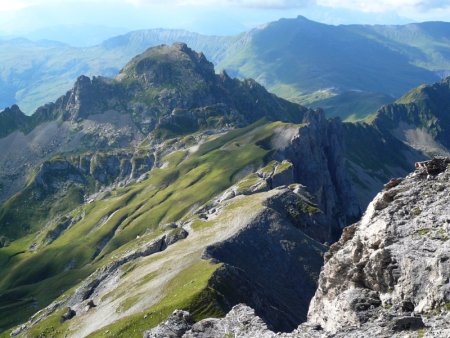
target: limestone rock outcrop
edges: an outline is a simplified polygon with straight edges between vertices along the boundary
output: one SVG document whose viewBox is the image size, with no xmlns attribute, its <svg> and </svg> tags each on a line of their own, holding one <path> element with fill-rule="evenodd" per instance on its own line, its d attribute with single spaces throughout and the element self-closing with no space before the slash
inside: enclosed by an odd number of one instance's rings
<svg viewBox="0 0 450 338">
<path fill-rule="evenodd" d="M 368 208 L 362 220 L 347 231 L 338 242 L 331 247 L 325 258 L 327 262 L 322 271 L 317 292 L 311 303 L 308 316 L 310 321 L 318 324 L 327 331 L 335 333 L 350 327 L 367 327 L 381 334 L 389 334 L 390 330 L 397 331 L 422 329 L 434 332 L 441 332 L 439 327 L 435 325 L 437 318 L 448 318 L 448 304 L 450 304 L 450 267 L 449 262 L 450 208 L 448 204 L 450 193 L 450 172 L 446 158 L 433 160 L 420 166 L 418 170 L 394 186 L 388 185 L 384 191 L 380 192 Z M 430 175 L 427 169 L 439 167 L 441 172 L 433 171 L 434 175 Z"/>
</svg>

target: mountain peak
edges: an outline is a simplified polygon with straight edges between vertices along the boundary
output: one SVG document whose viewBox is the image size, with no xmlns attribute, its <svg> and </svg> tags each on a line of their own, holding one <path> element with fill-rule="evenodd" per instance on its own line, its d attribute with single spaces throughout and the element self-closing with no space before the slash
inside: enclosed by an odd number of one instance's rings
<svg viewBox="0 0 450 338">
<path fill-rule="evenodd" d="M 198 53 L 194 51 L 185 44 L 180 42 L 169 45 L 161 45 L 150 48 L 135 57 L 125 66 L 117 77 L 118 80 L 137 80 L 146 85 L 160 85 L 171 84 L 176 85 L 185 79 L 189 79 L 193 76 L 200 74 L 202 78 L 211 80 L 215 74 L 213 64 L 206 59 L 203 53 Z"/>
<path fill-rule="evenodd" d="M 23 129 L 27 124 L 29 119 L 20 109 L 18 105 L 15 104 L 7 108 L 0 112 L 0 137 L 3 137 L 16 130 Z"/>
<path fill-rule="evenodd" d="M 446 148 L 450 147 L 450 135 L 449 131 L 450 121 L 450 77 L 430 85 L 422 85 L 410 91 L 394 103 L 382 107 L 377 113 L 374 123 L 378 126 L 384 127 L 390 130 L 400 130 L 405 136 L 400 138 L 408 143 L 421 144 L 420 149 L 430 155 L 447 155 L 448 153 L 442 146 Z M 408 133 L 421 136 L 408 139 Z"/>
<path fill-rule="evenodd" d="M 4 109 L 4 110 L 0 112 L 0 114 L 5 115 L 25 115 L 20 109 L 18 105 L 17 104 L 13 104 L 11 107 L 8 107 Z"/>
</svg>

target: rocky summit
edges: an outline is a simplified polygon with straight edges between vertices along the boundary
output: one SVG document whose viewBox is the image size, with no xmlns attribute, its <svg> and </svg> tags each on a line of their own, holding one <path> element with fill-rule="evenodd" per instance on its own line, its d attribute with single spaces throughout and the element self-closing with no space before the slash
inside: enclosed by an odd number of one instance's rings
<svg viewBox="0 0 450 338">
<path fill-rule="evenodd" d="M 235 306 L 223 319 L 206 319 L 193 324 L 188 312 L 176 311 L 161 325 L 145 333 L 144 337 L 222 337 L 226 336 L 245 337 L 414 337 L 450 337 L 450 267 L 449 263 L 450 241 L 450 208 L 447 201 L 450 191 L 450 158 L 442 157 L 418 164 L 416 171 L 403 178 L 391 180 L 370 204 L 361 221 L 345 229 L 339 241 L 332 245 L 325 255 L 325 264 L 320 274 L 318 288 L 309 306 L 308 320 L 291 333 L 275 333 L 255 314 L 254 310 L 243 304 Z"/>
</svg>

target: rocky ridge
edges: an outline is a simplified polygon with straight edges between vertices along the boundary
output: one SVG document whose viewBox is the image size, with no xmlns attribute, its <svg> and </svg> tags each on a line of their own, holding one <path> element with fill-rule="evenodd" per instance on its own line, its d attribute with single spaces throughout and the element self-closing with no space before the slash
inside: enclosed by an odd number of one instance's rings
<svg viewBox="0 0 450 338">
<path fill-rule="evenodd" d="M 397 179 L 390 181 L 371 203 L 361 221 L 346 228 L 340 240 L 332 246 L 325 256 L 326 262 L 320 274 L 319 285 L 308 311 L 308 320 L 291 333 L 277 333 L 270 331 L 265 323 L 247 305 L 237 305 L 224 319 L 208 319 L 192 324 L 188 313 L 177 311 L 162 325 L 146 333 L 143 337 L 220 337 L 228 335 L 239 337 L 353 337 L 369 336 L 410 337 L 444 337 L 450 335 L 450 294 L 449 283 L 450 269 L 449 264 L 450 210 L 447 203 L 450 192 L 450 158 L 437 158 L 431 161 L 419 164 L 417 170 L 403 179 Z"/>
<path fill-rule="evenodd" d="M 181 42 L 169 46 L 163 45 L 151 48 L 131 60 L 116 78 L 80 76 L 69 91 L 54 102 L 39 107 L 32 116 L 27 116 L 15 105 L 0 113 L 0 147 L 5 150 L 0 156 L 0 202 L 16 194 L 24 185 L 27 177 L 33 169 L 57 154 L 72 153 L 83 153 L 90 150 L 107 151 L 128 148 L 134 150 L 143 142 L 158 144 L 164 139 L 205 130 L 241 127 L 263 118 L 272 121 L 278 120 L 296 122 L 301 121 L 307 109 L 277 97 L 252 80 L 239 80 L 230 78 L 226 73 L 216 74 L 212 63 L 207 60 L 203 54 L 194 51 Z"/>
<path fill-rule="evenodd" d="M 408 92 L 394 103 L 385 105 L 364 122 L 352 123 L 344 123 L 344 139 L 347 164 L 360 205 L 364 209 L 388 180 L 392 177 L 406 176 L 411 170 L 414 163 L 428 159 L 434 156 L 450 156 L 450 150 L 450 118 L 450 78 L 446 78 L 438 82 L 427 85 L 422 85 Z"/>
<path fill-rule="evenodd" d="M 160 227 L 161 231 L 179 231 L 190 234 L 185 240 L 183 255 L 202 247 L 197 258 L 222 265 L 212 274 L 207 286 L 217 294 L 216 306 L 225 312 L 240 301 L 250 304 L 272 329 L 290 331 L 307 318 L 307 307 L 315 289 L 325 247 L 322 243 L 333 241 L 343 224 L 354 216 L 351 202 L 338 220 L 330 210 L 340 208 L 336 201 L 351 198 L 351 188 L 344 191 L 333 184 L 333 178 L 343 163 L 332 160 L 331 152 L 342 161 L 337 134 L 319 111 L 317 119 L 310 115 L 301 125 L 274 123 L 271 137 L 263 137 L 257 144 L 271 150 L 271 157 L 279 159 L 271 161 L 265 166 L 249 174 L 196 210 L 188 218 L 174 224 Z M 94 272 L 78 289 L 87 291 L 77 292 L 69 298 L 63 298 L 51 304 L 14 332 L 19 335 L 30 331 L 68 306 L 75 314 L 69 311 L 67 322 L 77 333 L 88 333 L 99 326 L 93 319 L 102 317 L 114 306 L 118 315 L 110 316 L 110 320 L 126 318 L 120 311 L 118 305 L 127 299 L 105 300 L 109 293 L 115 293 L 129 283 L 126 266 L 139 264 L 145 255 L 126 254 L 126 259 L 114 255 L 113 262 Z M 73 231 L 84 221 L 87 215 L 77 219 L 62 219 L 42 237 L 42 249 Z M 121 224 L 126 222 L 126 213 L 113 230 L 99 242 L 93 260 L 101 259 L 104 248 L 114 241 L 113 237 L 121 231 Z M 297 182 L 304 182 L 307 173 L 315 168 L 323 169 L 311 182 L 323 183 L 323 189 L 319 192 Z M 231 142 L 222 148 L 241 147 L 241 141 L 250 139 L 252 134 L 259 134 L 266 124 L 252 129 L 239 140 Z M 71 165 L 77 170 L 89 167 L 92 173 L 92 166 L 82 165 L 86 159 L 75 157 L 70 163 L 62 159 L 60 165 Z M 305 164 L 294 157 L 302 149 L 309 149 L 310 161 Z M 102 218 L 91 232 L 97 231 L 115 217 L 114 212 Z M 135 311 L 149 305 L 139 293 L 148 286 L 144 284 L 136 292 L 140 297 Z M 321 134 L 321 147 L 313 146 L 315 133 Z M 201 240 L 197 237 L 211 232 L 216 227 L 223 229 Z M 321 196 L 328 196 L 328 210 L 322 211 L 323 201 Z M 139 246 L 145 246 L 145 238 L 152 236 L 150 232 L 139 239 Z M 172 257 L 172 246 L 164 251 L 164 257 Z M 89 301 L 96 305 L 87 312 L 83 310 Z M 229 205 L 245 209 L 226 212 Z M 46 181 L 43 174 L 37 175 L 38 181 Z M 233 221 L 223 221 L 224 214 Z M 176 272 L 183 260 L 178 259 Z M 157 164 L 163 168 L 165 164 L 161 161 Z M 226 231 L 226 235 L 221 235 L 221 231 Z M 160 251 L 150 251 L 156 255 Z M 81 293 L 89 296 L 76 296 Z M 348 178 L 341 177 L 342 182 Z"/>
<path fill-rule="evenodd" d="M 197 224 L 193 230 L 193 223 L 205 222 L 194 218 L 183 224 L 174 224 L 168 234 L 142 244 L 141 248 L 127 252 L 120 257 L 115 257 L 111 263 L 95 271 L 70 296 L 64 296 L 33 316 L 30 320 L 13 331 L 11 336 L 22 336 L 52 316 L 61 316 L 70 328 L 71 336 L 86 335 L 99 328 L 97 320 L 108 314 L 109 318 L 105 323 L 122 318 L 123 314 L 117 310 L 115 314 L 111 314 L 111 306 L 115 307 L 122 301 L 108 299 L 108 294 L 125 287 L 138 293 L 142 306 L 149 306 L 148 300 L 141 299 L 143 290 L 157 292 L 156 289 L 138 282 L 145 276 L 138 272 L 159 267 L 161 258 L 166 266 L 189 264 L 194 257 L 200 255 L 195 260 L 199 259 L 222 265 L 213 274 L 208 282 L 208 289 L 215 290 L 216 297 L 215 304 L 224 310 L 228 310 L 240 300 L 249 303 L 270 323 L 271 327 L 288 329 L 293 327 L 306 316 L 306 306 L 313 293 L 322 261 L 324 247 L 318 242 L 304 234 L 305 228 L 325 226 L 323 217 L 301 217 L 294 218 L 289 209 L 280 209 L 287 198 L 295 205 L 306 198 L 300 186 L 294 185 L 290 188 L 282 187 L 249 195 L 240 195 L 216 205 L 215 217 L 209 221 L 215 224 L 210 229 L 199 231 Z M 130 264 L 139 264 L 140 268 L 133 273 L 136 279 L 135 284 L 141 285 L 138 292 L 131 288 L 128 273 Z M 234 216 L 226 210 L 237 206 L 246 210 L 248 217 L 243 217 L 237 222 L 232 220 Z M 284 285 L 289 284 L 289 293 L 276 293 L 268 289 L 269 285 Z M 279 273 L 275 274 L 266 267 L 278 265 Z M 168 275 L 157 280 L 165 288 Z M 259 247 L 265 247 L 266 254 L 258 255 Z M 250 246 L 242 246 L 242 242 L 249 243 L 249 236 L 254 243 Z M 295 313 L 286 304 L 301 310 Z M 291 276 L 289 280 L 283 277 L 288 271 Z M 156 256 L 152 261 L 147 259 L 149 255 Z M 247 260 L 239 260 L 243 256 L 248 256 Z M 158 256 L 159 252 L 164 252 L 164 256 Z M 296 246 L 296 242 L 304 244 Z M 309 223 L 304 219 L 310 219 Z"/>
</svg>

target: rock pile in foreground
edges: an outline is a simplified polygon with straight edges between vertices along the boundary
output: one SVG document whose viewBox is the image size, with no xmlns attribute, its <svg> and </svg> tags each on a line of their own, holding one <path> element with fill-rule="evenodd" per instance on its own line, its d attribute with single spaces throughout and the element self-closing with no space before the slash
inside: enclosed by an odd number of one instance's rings
<svg viewBox="0 0 450 338">
<path fill-rule="evenodd" d="M 450 337 L 450 158 L 438 158 L 417 166 L 417 170 L 403 179 L 397 179 L 390 181 L 371 203 L 361 221 L 345 229 L 340 240 L 331 247 L 325 258 L 326 262 L 320 276 L 318 288 L 309 308 L 308 321 L 290 333 L 275 333 L 269 330 L 264 322 L 247 305 L 237 305 L 222 319 L 206 319 L 192 325 L 187 312 L 180 315 L 176 312 L 162 325 L 145 333 L 144 337 L 329 337 Z"/>
</svg>

